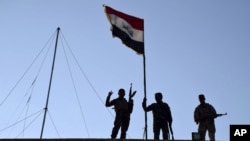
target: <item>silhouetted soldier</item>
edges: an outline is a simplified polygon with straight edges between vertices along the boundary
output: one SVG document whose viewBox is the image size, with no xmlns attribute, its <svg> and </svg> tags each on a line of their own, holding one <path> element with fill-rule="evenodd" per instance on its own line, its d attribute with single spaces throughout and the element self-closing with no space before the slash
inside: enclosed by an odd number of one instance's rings
<svg viewBox="0 0 250 141">
<path fill-rule="evenodd" d="M 120 128 L 121 126 L 121 132 L 120 139 L 125 139 L 126 137 L 126 133 L 128 129 L 130 120 L 130 114 L 132 113 L 133 109 L 133 102 L 132 97 L 135 95 L 136 91 L 134 91 L 132 95 L 131 90 L 131 88 L 130 87 L 129 101 L 128 101 L 124 98 L 125 94 L 125 90 L 123 89 L 119 89 L 118 94 L 119 95 L 118 98 L 114 99 L 111 101 L 110 102 L 110 98 L 113 93 L 112 91 L 109 92 L 107 97 L 106 100 L 106 107 L 109 107 L 114 105 L 114 107 L 116 114 L 114 124 L 114 126 L 112 130 L 111 138 L 114 139 L 115 139 L 117 135 Z"/>
<path fill-rule="evenodd" d="M 208 136 L 209 134 L 210 141 L 215 141 L 215 134 L 216 130 L 214 120 L 219 114 L 217 114 L 215 108 L 211 105 L 210 104 L 205 102 L 205 96 L 202 94 L 200 94 L 199 97 L 200 104 L 195 108 L 194 115 L 194 119 L 197 125 L 198 124 L 199 124 L 198 129 L 198 131 L 200 135 L 202 141 L 205 141 L 206 131 L 208 131 Z"/>
<path fill-rule="evenodd" d="M 144 110 L 144 111 L 149 112 L 147 111 L 152 111 L 153 113 L 153 124 L 154 140 L 159 140 L 160 131 L 162 128 L 163 138 L 164 140 L 168 140 L 169 131 L 168 128 L 172 126 L 172 117 L 170 108 L 167 103 L 163 102 L 162 99 L 163 97 L 161 93 L 159 92 L 155 94 L 155 97 L 156 103 L 153 103 L 147 107 L 146 104 L 146 98 L 143 99 L 142 106 Z"/>
</svg>

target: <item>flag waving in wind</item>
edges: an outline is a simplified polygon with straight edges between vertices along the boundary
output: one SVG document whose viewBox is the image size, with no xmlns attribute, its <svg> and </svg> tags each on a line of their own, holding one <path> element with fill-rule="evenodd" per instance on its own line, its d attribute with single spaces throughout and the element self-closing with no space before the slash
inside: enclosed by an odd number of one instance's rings
<svg viewBox="0 0 250 141">
<path fill-rule="evenodd" d="M 135 51 L 139 54 L 144 54 L 144 23 L 143 19 L 138 18 L 130 15 L 128 15 L 119 11 L 115 10 L 110 7 L 104 5 L 104 8 L 108 19 L 111 25 L 111 27 L 112 35 L 121 39 L 124 44 Z"/>
</svg>

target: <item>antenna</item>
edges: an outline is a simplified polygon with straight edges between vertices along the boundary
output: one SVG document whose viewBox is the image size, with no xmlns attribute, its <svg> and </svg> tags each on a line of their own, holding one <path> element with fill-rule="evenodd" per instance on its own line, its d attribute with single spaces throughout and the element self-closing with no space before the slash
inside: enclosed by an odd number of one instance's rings
<svg viewBox="0 0 250 141">
<path fill-rule="evenodd" d="M 55 45 L 53 60 L 52 65 L 50 79 L 48 91 L 47 96 L 46 104 L 44 110 L 45 110 L 44 115 L 42 127 L 40 137 L 41 140 L 43 136 L 43 134 L 44 129 L 46 118 L 46 117 L 48 109 L 48 105 L 50 93 L 51 86 L 53 75 L 55 60 L 57 48 L 58 40 L 59 35 L 60 27 L 57 28 L 57 33 Z"/>
</svg>

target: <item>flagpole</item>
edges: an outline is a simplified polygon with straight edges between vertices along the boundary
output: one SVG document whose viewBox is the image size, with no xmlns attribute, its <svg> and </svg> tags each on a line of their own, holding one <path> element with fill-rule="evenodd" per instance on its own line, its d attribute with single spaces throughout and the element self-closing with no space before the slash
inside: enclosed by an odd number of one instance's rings
<svg viewBox="0 0 250 141">
<path fill-rule="evenodd" d="M 143 58 L 143 65 L 144 79 L 144 98 L 147 98 L 146 91 L 146 62 L 145 53 L 144 51 Z M 145 111 L 144 115 L 145 113 L 145 130 L 144 128 L 145 137 L 146 141 L 148 140 L 147 125 L 147 111 Z M 146 102 L 145 100 L 145 105 L 147 105 Z"/>
<path fill-rule="evenodd" d="M 143 36 L 144 47 L 143 45 L 144 49 L 143 47 L 144 50 L 143 55 L 143 68 L 144 82 L 144 98 L 147 98 L 146 87 L 146 63 L 145 48 L 145 39 L 144 41 L 145 37 L 144 39 L 145 31 L 143 26 L 143 31 L 144 31 Z M 145 134 L 145 140 L 147 141 L 148 139 L 147 123 L 147 111 L 144 112 L 145 120 L 145 130 L 144 128 L 145 132 L 144 130 Z M 147 105 L 146 101 L 145 100 L 145 105 Z M 144 25 L 144 19 L 143 21 L 143 25 Z"/>
</svg>

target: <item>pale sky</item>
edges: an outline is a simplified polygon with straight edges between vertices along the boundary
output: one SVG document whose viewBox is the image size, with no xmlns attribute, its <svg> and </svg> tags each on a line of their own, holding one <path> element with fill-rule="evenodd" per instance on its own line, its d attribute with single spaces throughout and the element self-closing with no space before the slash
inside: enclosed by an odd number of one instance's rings
<svg viewBox="0 0 250 141">
<path fill-rule="evenodd" d="M 212 0 L 208 1 L 192 0 L 160 0 L 156 1 L 128 0 L 34 0 L 0 0 L 0 101 L 0 138 L 39 138 L 41 130 L 44 111 L 49 82 L 55 38 L 56 27 L 61 27 L 60 37 L 56 59 L 52 85 L 43 137 L 48 138 L 109 138 L 112 130 L 115 112 L 112 108 L 106 108 L 103 103 L 109 91 L 114 91 L 112 99 L 117 97 L 117 91 L 123 87 L 128 93 L 131 82 L 137 94 L 134 98 L 134 107 L 128 132 L 128 138 L 142 139 L 144 128 L 144 112 L 141 105 L 144 96 L 143 85 L 143 57 L 128 48 L 117 38 L 112 38 L 110 27 L 102 6 L 104 4 L 122 12 L 144 19 L 144 32 L 146 63 L 147 101 L 148 105 L 154 102 L 154 93 L 163 92 L 163 100 L 168 103 L 171 109 L 173 118 L 173 127 L 175 139 L 191 139 L 191 133 L 196 132 L 198 128 L 193 119 L 193 111 L 199 103 L 198 95 L 202 93 L 206 95 L 206 101 L 214 106 L 218 113 L 228 113 L 228 115 L 216 119 L 216 140 L 229 141 L 229 125 L 234 124 L 250 124 L 250 113 L 249 109 L 250 87 L 250 0 Z M 148 113 L 148 138 L 153 139 L 152 122 L 152 113 Z"/>
</svg>

